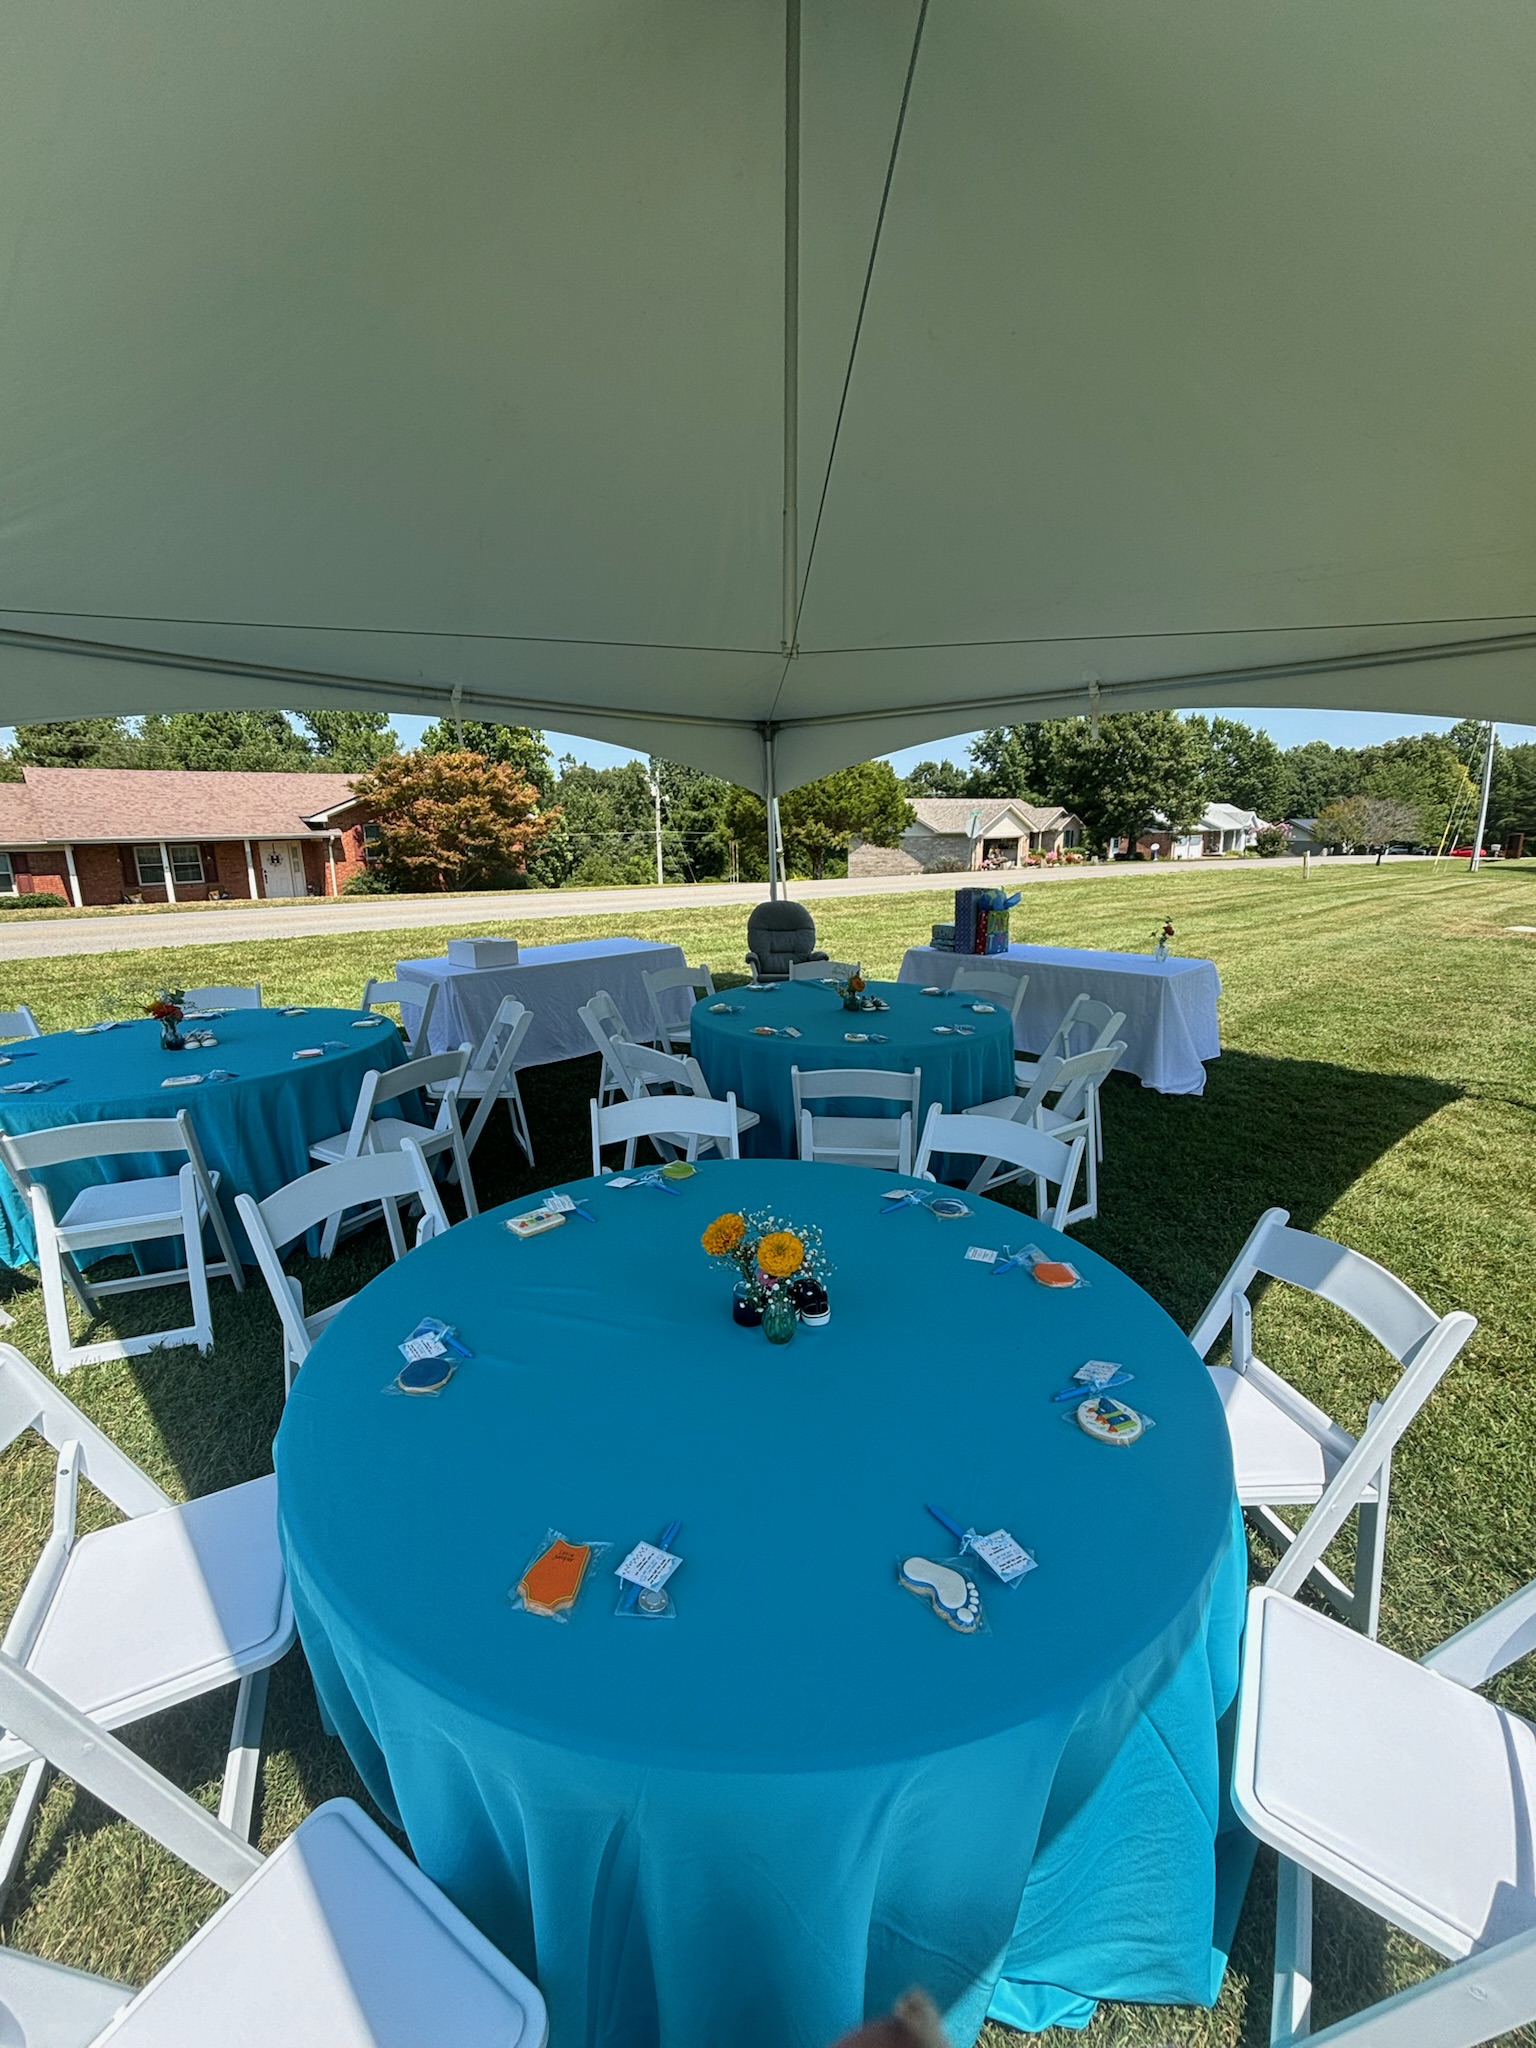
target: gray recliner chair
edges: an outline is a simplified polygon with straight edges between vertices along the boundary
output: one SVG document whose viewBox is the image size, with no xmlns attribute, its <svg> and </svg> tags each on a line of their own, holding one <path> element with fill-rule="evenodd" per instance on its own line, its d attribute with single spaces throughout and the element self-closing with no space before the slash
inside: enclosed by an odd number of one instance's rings
<svg viewBox="0 0 1536 2048">
<path fill-rule="evenodd" d="M 810 913 L 803 905 L 785 900 L 764 902 L 754 908 L 748 922 L 746 960 L 759 981 L 788 979 L 791 965 L 828 959 L 826 953 L 815 949 L 816 928 Z"/>
</svg>

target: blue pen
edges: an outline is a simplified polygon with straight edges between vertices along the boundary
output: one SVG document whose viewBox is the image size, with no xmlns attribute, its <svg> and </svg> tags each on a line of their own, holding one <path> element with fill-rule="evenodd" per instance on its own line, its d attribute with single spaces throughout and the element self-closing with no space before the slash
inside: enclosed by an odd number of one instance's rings
<svg viewBox="0 0 1536 2048">
<path fill-rule="evenodd" d="M 966 1541 L 965 1532 L 945 1513 L 931 1503 L 925 1505 L 926 1511 L 953 1535 L 964 1549 Z"/>
<path fill-rule="evenodd" d="M 632 1612 L 642 1588 L 630 1581 L 626 1587 L 621 1604 L 621 1612 Z M 656 1546 L 660 1550 L 668 1550 L 671 1544 L 675 1540 L 681 1525 L 679 1519 L 674 1519 L 665 1529 Z"/>
<path fill-rule="evenodd" d="M 1053 1396 L 1053 1401 L 1060 1402 L 1086 1399 L 1112 1388 L 1129 1383 L 1133 1376 L 1129 1372 L 1122 1370 L 1104 1380 L 1091 1383 L 1083 1382 Z"/>
</svg>

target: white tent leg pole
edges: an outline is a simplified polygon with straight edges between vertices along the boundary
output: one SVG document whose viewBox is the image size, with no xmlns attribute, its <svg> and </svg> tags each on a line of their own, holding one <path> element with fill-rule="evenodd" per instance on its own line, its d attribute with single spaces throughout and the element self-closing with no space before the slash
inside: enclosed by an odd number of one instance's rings
<svg viewBox="0 0 1536 2048">
<path fill-rule="evenodd" d="M 780 875 L 782 863 L 774 743 L 771 733 L 764 734 L 765 780 L 764 794 L 767 818 L 767 836 L 770 900 L 778 900 L 781 892 Z"/>
<path fill-rule="evenodd" d="M 1496 726 L 1491 720 L 1487 728 L 1486 747 L 1477 824 L 1472 847 L 1469 872 L 1477 872 L 1480 866 L 1481 852 L 1489 805 L 1496 740 Z"/>
</svg>

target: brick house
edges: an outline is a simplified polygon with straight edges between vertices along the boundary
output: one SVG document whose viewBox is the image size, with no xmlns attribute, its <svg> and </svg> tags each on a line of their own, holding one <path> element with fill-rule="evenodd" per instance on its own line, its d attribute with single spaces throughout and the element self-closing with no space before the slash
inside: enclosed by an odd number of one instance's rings
<svg viewBox="0 0 1536 2048">
<path fill-rule="evenodd" d="M 55 893 L 78 905 L 336 895 L 364 865 L 364 826 L 347 775 L 331 774 L 41 768 L 28 766 L 20 783 L 0 783 L 0 894 Z"/>
<path fill-rule="evenodd" d="M 1082 844 L 1082 821 L 1060 806 L 1035 806 L 1018 799 L 918 798 L 910 800 L 913 819 L 894 848 L 876 847 L 854 838 L 847 863 L 849 876 L 968 872 L 989 867 L 1018 868 L 1029 856 L 1051 859 Z"/>
<path fill-rule="evenodd" d="M 1210 803 L 1193 831 L 1177 835 L 1158 825 L 1139 836 L 1134 850 L 1146 859 L 1189 859 L 1214 858 L 1239 854 L 1255 846 L 1258 833 L 1266 824 L 1255 812 L 1223 803 Z M 1124 838 L 1116 841 L 1116 851 L 1132 852 Z"/>
</svg>

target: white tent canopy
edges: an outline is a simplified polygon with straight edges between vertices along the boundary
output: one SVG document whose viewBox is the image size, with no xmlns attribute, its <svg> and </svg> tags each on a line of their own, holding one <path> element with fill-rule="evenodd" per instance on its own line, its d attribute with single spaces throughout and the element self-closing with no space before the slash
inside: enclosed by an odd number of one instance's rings
<svg viewBox="0 0 1536 2048">
<path fill-rule="evenodd" d="M 652 749 L 763 788 L 984 722 L 1162 704 L 1334 705 L 1536 721 L 1536 152 L 1536 12 L 1508 0 L 732 0 L 10 0 L 0 65 L 0 721 L 210 705 L 347 705 L 529 721 Z"/>
</svg>

